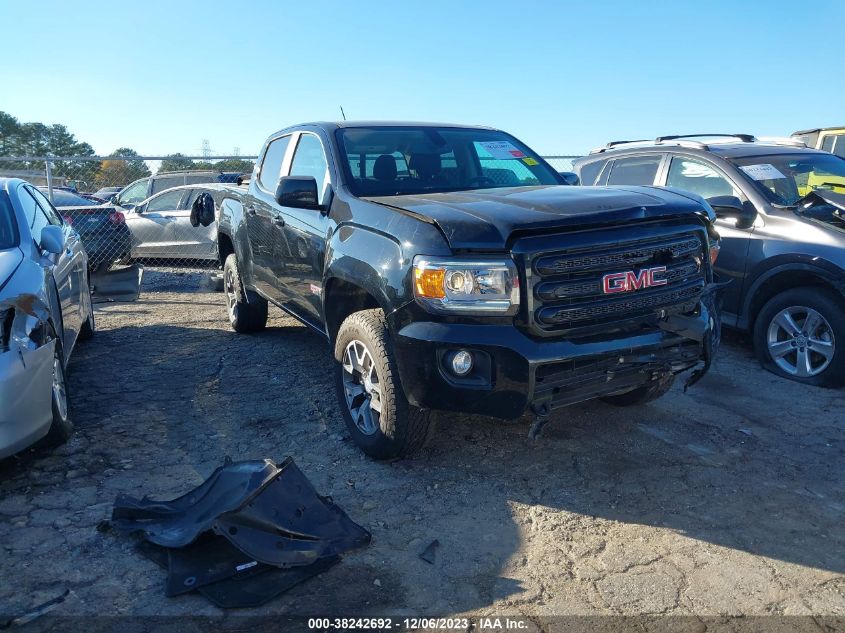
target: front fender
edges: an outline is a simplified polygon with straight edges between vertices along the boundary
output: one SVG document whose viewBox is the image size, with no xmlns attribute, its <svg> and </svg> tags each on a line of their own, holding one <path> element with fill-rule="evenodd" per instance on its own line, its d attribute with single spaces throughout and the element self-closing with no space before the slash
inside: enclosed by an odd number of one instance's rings
<svg viewBox="0 0 845 633">
<path fill-rule="evenodd" d="M 413 299 L 410 284 L 410 262 L 403 252 L 400 242 L 394 237 L 358 225 L 346 224 L 338 228 L 330 237 L 327 248 L 323 287 L 327 288 L 331 279 L 339 279 L 361 287 L 375 299 L 388 315 Z M 324 315 L 326 308 L 324 295 L 323 300 Z"/>
</svg>

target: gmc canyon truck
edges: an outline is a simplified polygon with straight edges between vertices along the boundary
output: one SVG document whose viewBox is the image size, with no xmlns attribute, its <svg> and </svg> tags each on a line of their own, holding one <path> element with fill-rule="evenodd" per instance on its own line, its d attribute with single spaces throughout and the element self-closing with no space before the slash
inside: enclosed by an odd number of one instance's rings
<svg viewBox="0 0 845 633">
<path fill-rule="evenodd" d="M 697 367 L 687 384 L 706 372 L 720 336 L 712 263 L 719 249 L 712 208 L 697 195 L 650 187 L 570 187 L 541 157 L 512 136 L 496 129 L 436 124 L 345 122 L 300 124 L 277 132 L 267 139 L 247 186 L 217 186 L 219 245 L 230 324 L 237 333 L 263 330 L 271 302 L 326 337 L 333 351 L 337 393 L 345 421 L 355 442 L 370 456 L 381 459 L 402 456 L 421 447 L 429 433 L 431 410 L 472 413 L 509 419 L 533 412 L 537 431 L 551 409 L 599 397 L 619 406 L 646 402 L 666 393 L 678 373 Z"/>
</svg>

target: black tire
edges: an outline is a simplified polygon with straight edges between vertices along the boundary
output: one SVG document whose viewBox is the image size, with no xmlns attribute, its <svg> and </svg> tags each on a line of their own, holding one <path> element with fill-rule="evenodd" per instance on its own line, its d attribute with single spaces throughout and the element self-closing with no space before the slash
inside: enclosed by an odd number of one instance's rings
<svg viewBox="0 0 845 633">
<path fill-rule="evenodd" d="M 755 322 L 753 333 L 753 344 L 756 355 L 763 367 L 775 374 L 802 383 L 832 388 L 845 386 L 845 301 L 841 296 L 826 288 L 816 287 L 804 287 L 787 290 L 770 299 L 759 312 Z M 773 357 L 769 347 L 768 336 L 774 320 L 782 311 L 789 310 L 800 317 L 802 309 L 814 310 L 827 322 L 821 326 L 830 334 L 832 348 L 832 357 L 826 367 L 815 375 L 803 376 L 791 373 L 780 366 Z M 803 333 L 807 312 L 804 321 L 793 321 L 802 328 L 802 332 L 795 340 L 797 348 L 808 353 L 818 367 L 824 367 L 824 362 L 818 351 L 812 352 L 814 340 L 811 332 L 806 338 Z M 787 352 L 783 360 L 797 369 L 799 361 L 798 352 Z M 808 346 L 802 349 L 799 345 L 801 341 L 807 342 Z M 813 329 L 818 335 L 823 329 Z M 785 337 L 784 342 L 793 341 Z"/>
<path fill-rule="evenodd" d="M 59 401 L 55 388 L 51 389 L 52 410 L 53 420 L 47 435 L 43 439 L 41 444 L 46 447 L 54 447 L 65 443 L 73 433 L 73 425 L 69 411 L 69 401 L 65 376 L 63 351 L 60 340 L 53 329 L 49 328 L 50 335 L 55 338 L 54 363 L 54 382 L 56 378 L 56 372 L 59 372 L 64 395 L 64 401 L 63 406 Z"/>
<path fill-rule="evenodd" d="M 233 330 L 239 333 L 246 333 L 257 332 L 265 329 L 268 316 L 268 302 L 253 291 L 243 288 L 239 273 L 235 254 L 230 254 L 226 259 L 223 272 L 224 285 L 230 324 Z"/>
<path fill-rule="evenodd" d="M 425 445 L 431 425 L 431 412 L 411 405 L 407 400 L 401 386 L 392 343 L 383 311 L 379 309 L 368 309 L 351 314 L 342 324 L 336 338 L 334 353 L 335 361 L 336 391 L 345 422 L 356 444 L 368 455 L 376 459 L 388 459 L 402 457 L 413 453 Z M 373 433 L 365 433 L 353 417 L 352 407 L 347 400 L 347 380 L 352 374 L 344 370 L 344 358 L 348 347 L 354 342 L 362 343 L 370 355 L 377 381 L 378 400 L 380 409 Z M 370 404 L 377 399 L 370 395 Z M 370 414 L 372 420 L 372 408 Z"/>
<path fill-rule="evenodd" d="M 644 404 L 655 400 L 666 394 L 671 388 L 675 380 L 675 376 L 671 374 L 630 391 L 624 393 L 602 397 L 601 400 L 615 406 L 630 406 Z"/>
<path fill-rule="evenodd" d="M 86 276 L 88 304 L 89 308 L 89 313 L 88 317 L 81 328 L 78 336 L 79 340 L 86 341 L 92 339 L 96 331 L 96 327 L 94 311 L 91 293 L 90 279 Z"/>
</svg>

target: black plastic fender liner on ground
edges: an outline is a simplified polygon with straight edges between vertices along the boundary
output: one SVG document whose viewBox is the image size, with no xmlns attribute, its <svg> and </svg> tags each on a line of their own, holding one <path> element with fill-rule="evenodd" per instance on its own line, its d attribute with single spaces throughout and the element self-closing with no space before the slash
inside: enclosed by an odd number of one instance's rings
<svg viewBox="0 0 845 633">
<path fill-rule="evenodd" d="M 260 606 L 295 586 L 331 568 L 341 560 L 338 555 L 321 559 L 312 565 L 282 569 L 259 563 L 251 564 L 242 562 L 245 556 L 220 536 L 206 535 L 196 543 L 184 549 L 169 549 L 144 541 L 139 542 L 137 549 L 142 555 L 168 571 L 166 595 L 172 597 L 196 590 L 219 608 L 248 608 Z M 206 537 L 216 542 L 200 545 Z"/>
<path fill-rule="evenodd" d="M 119 496 L 113 508 L 112 521 L 115 528 L 129 533 L 141 533 L 146 540 L 165 547 L 178 548 L 192 543 L 203 533 L 211 530 L 223 536 L 237 548 L 256 561 L 279 567 L 307 565 L 319 559 L 367 545 L 371 538 L 370 532 L 355 523 L 329 499 L 318 495 L 310 482 L 289 457 L 278 467 L 270 460 L 247 461 L 234 463 L 229 460 L 196 489 L 172 501 L 166 502 Z"/>
</svg>

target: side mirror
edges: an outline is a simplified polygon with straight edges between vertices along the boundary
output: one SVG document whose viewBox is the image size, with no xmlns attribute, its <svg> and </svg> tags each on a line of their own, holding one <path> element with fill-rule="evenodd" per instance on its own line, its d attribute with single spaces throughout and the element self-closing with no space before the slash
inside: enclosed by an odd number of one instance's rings
<svg viewBox="0 0 845 633">
<path fill-rule="evenodd" d="M 53 225 L 49 225 L 42 228 L 39 244 L 42 250 L 54 254 L 61 254 L 64 249 L 65 240 L 63 231 L 60 226 Z"/>
<path fill-rule="evenodd" d="M 737 220 L 736 227 L 740 229 L 745 229 L 749 228 L 753 225 L 757 215 L 750 204 L 746 205 L 738 197 L 726 195 L 724 196 L 715 196 L 707 199 L 718 218 L 734 218 Z"/>
<path fill-rule="evenodd" d="M 569 185 L 576 186 L 580 184 L 579 178 L 577 174 L 573 172 L 558 172 L 565 182 L 565 184 Z"/>
<path fill-rule="evenodd" d="M 321 205 L 319 205 L 316 179 L 311 176 L 288 176 L 280 179 L 275 196 L 277 202 L 280 206 L 306 209 L 321 210 Z"/>
</svg>

